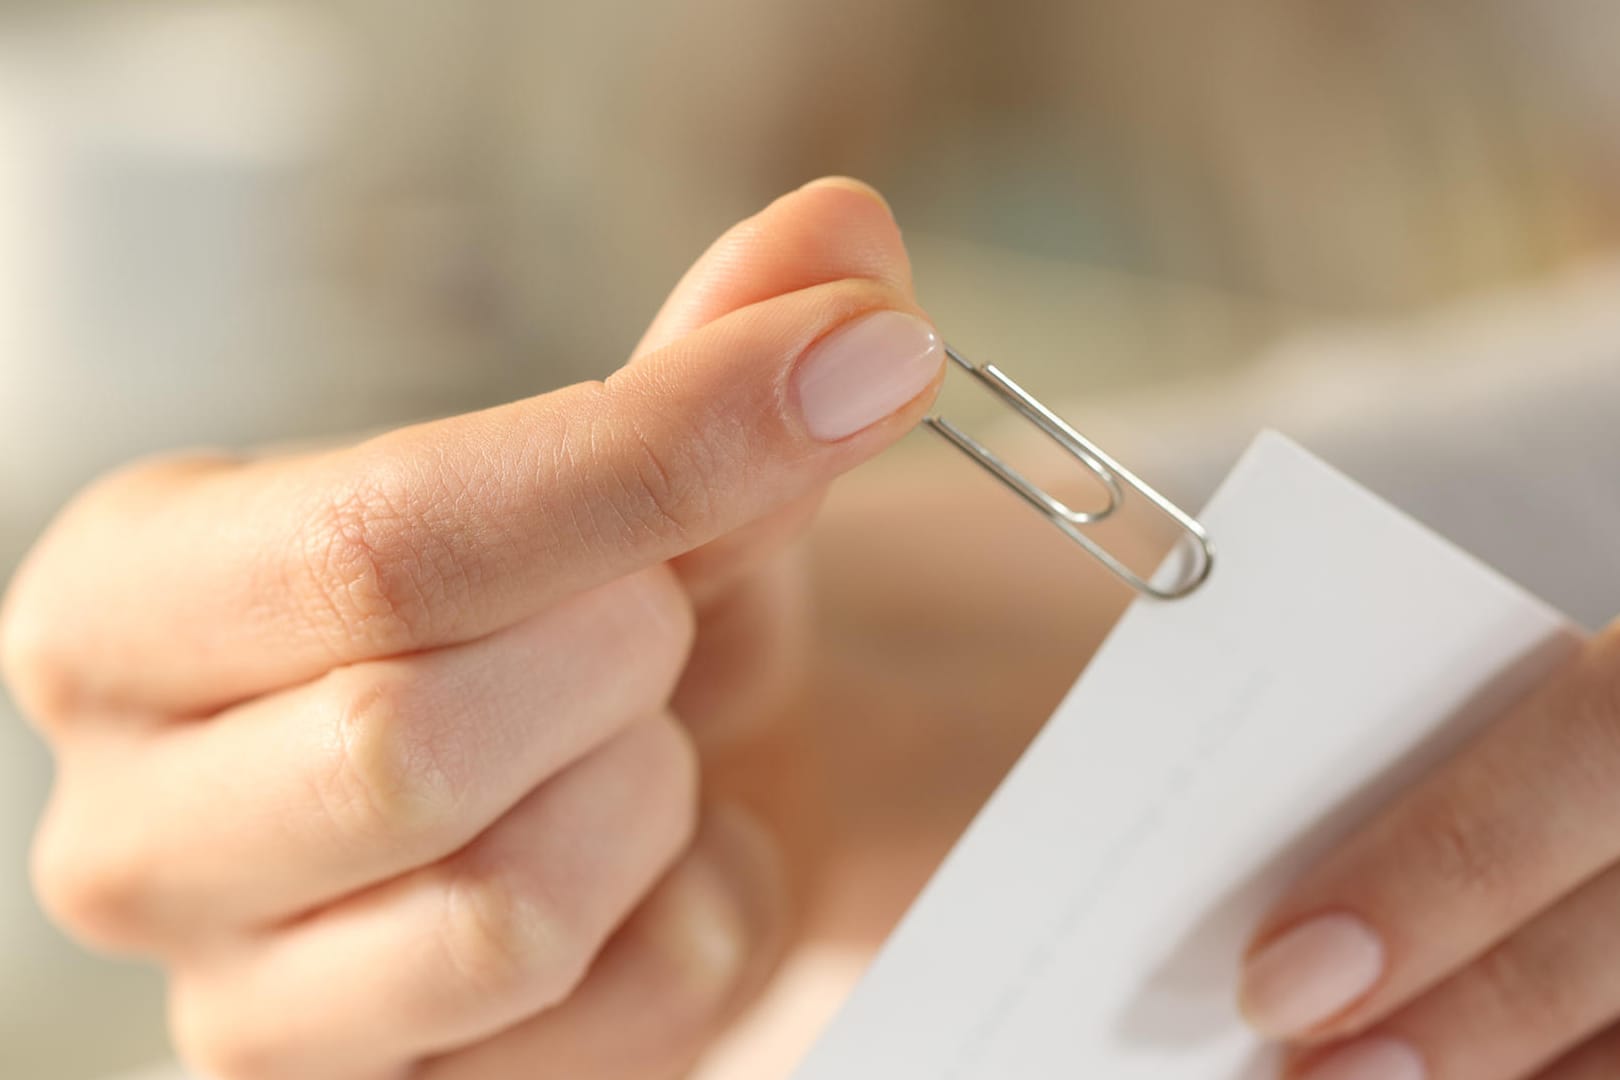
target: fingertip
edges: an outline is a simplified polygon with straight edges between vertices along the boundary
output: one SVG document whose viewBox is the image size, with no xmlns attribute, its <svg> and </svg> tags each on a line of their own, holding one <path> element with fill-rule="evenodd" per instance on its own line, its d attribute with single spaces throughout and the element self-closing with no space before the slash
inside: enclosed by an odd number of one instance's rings
<svg viewBox="0 0 1620 1080">
<path fill-rule="evenodd" d="M 746 812 L 728 805 L 706 807 L 690 852 L 668 875 L 653 898 L 637 915 L 637 937 L 659 958 L 669 992 L 691 1012 L 694 1007 L 711 1021 L 721 1021 L 741 1002 L 746 1001 L 775 963 L 785 923 L 786 892 L 780 856 L 770 835 Z"/>
<path fill-rule="evenodd" d="M 643 909 L 644 931 L 648 944 L 658 952 L 682 989 L 681 996 L 704 1002 L 724 1002 L 737 984 L 751 951 L 751 931 L 731 883 L 707 849 L 713 844 L 701 835 L 690 857 L 672 872 L 654 902 Z"/>
<path fill-rule="evenodd" d="M 754 220 L 765 230 L 764 240 L 810 271 L 809 280 L 816 284 L 841 278 L 862 277 L 897 285 L 909 292 L 911 287 L 910 258 L 890 203 L 874 186 L 847 176 L 831 176 L 815 179 L 782 197 Z"/>
<path fill-rule="evenodd" d="M 892 218 L 893 210 L 891 205 L 878 189 L 862 180 L 842 175 L 829 175 L 812 180 L 797 190 L 804 191 L 820 189 L 841 190 L 855 193 L 877 204 Z"/>
<path fill-rule="evenodd" d="M 732 1011 L 740 1009 L 769 982 L 786 954 L 794 923 L 788 867 L 780 842 L 752 813 L 733 803 L 714 803 L 704 807 L 698 842 L 727 888 L 744 927 L 747 953 L 733 986 Z"/>
<path fill-rule="evenodd" d="M 717 246 L 733 258 L 744 257 L 760 272 L 759 287 L 774 287 L 771 296 L 846 278 L 863 278 L 911 289 L 910 259 L 891 206 L 879 191 L 865 182 L 845 176 L 821 177 L 783 195 L 742 225 Z"/>
<path fill-rule="evenodd" d="M 1388 972 L 1389 957 L 1382 937 L 1358 916 L 1336 912 L 1312 917 L 1250 951 L 1244 960 L 1238 1001 L 1243 1018 L 1257 1033 L 1272 1039 L 1297 1039 L 1322 1028 L 1366 999 Z"/>
<path fill-rule="evenodd" d="M 912 290 L 910 262 L 898 227 L 885 199 L 870 186 L 846 177 L 827 177 L 813 181 L 776 199 L 770 205 L 726 232 L 687 272 L 634 352 L 637 358 L 744 307 L 783 295 L 842 280 L 863 279 L 896 287 L 909 297 Z"/>
</svg>

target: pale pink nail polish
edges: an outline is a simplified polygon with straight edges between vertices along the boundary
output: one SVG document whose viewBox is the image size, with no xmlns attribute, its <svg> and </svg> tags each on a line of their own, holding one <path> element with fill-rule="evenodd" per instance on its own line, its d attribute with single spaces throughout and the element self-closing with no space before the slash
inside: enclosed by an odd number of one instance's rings
<svg viewBox="0 0 1620 1080">
<path fill-rule="evenodd" d="M 1367 1038 L 1348 1045 L 1324 1058 L 1300 1076 L 1298 1080 L 1426 1080 L 1427 1070 L 1422 1058 L 1414 1048 L 1402 1041 L 1386 1038 Z"/>
<path fill-rule="evenodd" d="M 898 311 L 882 311 L 862 317 L 822 339 L 801 361 L 793 377 L 803 421 L 813 438 L 827 442 L 837 441 L 874 424 L 913 400 L 935 380 L 944 361 L 944 345 L 932 327 L 922 319 Z"/>
<path fill-rule="evenodd" d="M 1385 950 L 1377 934 L 1357 917 L 1337 913 L 1311 919 L 1271 942 L 1245 963 L 1240 994 L 1241 1008 L 1252 1026 L 1268 1037 L 1285 1038 L 1301 1034 L 1342 1012 L 1373 989 L 1385 970 Z"/>
</svg>

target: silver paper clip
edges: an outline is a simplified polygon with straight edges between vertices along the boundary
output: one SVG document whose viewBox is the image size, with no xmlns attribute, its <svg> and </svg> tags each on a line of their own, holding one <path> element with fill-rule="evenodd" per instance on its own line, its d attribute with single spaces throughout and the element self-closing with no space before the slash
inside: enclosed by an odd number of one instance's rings
<svg viewBox="0 0 1620 1080">
<path fill-rule="evenodd" d="M 1107 504 L 1096 510 L 1077 510 L 1049 494 L 949 420 L 935 413 L 924 421 L 1038 511 L 1121 580 L 1144 596 L 1161 600 L 1175 600 L 1191 594 L 1210 576 L 1214 562 L 1213 546 L 1206 531 L 1199 522 L 1130 472 L 992 364 L 976 365 L 947 344 L 947 357 L 1030 421 L 1079 462 L 1101 483 L 1107 495 Z M 1173 585 L 1161 585 L 1137 573 L 1083 530 L 1110 517 L 1128 501 L 1128 490 L 1144 498 L 1164 516 L 1170 519 L 1193 544 L 1194 564 L 1184 567 Z"/>
</svg>

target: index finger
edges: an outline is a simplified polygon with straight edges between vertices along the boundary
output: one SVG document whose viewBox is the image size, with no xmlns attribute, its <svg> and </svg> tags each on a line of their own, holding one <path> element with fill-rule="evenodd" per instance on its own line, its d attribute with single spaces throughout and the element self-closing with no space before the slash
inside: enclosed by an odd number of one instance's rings
<svg viewBox="0 0 1620 1080">
<path fill-rule="evenodd" d="M 753 304 L 641 359 L 612 377 L 467 416 L 408 428 L 342 451 L 117 484 L 68 515 L 22 573 L 8 607 L 2 650 L 28 708 L 44 716 L 113 702 L 189 714 L 309 678 L 336 665 L 480 637 L 572 593 L 695 548 L 819 486 L 894 441 L 919 420 L 943 369 L 942 345 L 906 295 L 886 283 L 846 279 Z"/>
<path fill-rule="evenodd" d="M 1302 1040 L 1338 1039 L 1365 1030 L 1475 960 L 1536 915 L 1620 859 L 1620 683 L 1619 626 L 1594 639 L 1563 672 L 1349 839 L 1293 886 L 1265 920 L 1246 963 L 1243 996 L 1249 1018 L 1265 1035 Z"/>
</svg>

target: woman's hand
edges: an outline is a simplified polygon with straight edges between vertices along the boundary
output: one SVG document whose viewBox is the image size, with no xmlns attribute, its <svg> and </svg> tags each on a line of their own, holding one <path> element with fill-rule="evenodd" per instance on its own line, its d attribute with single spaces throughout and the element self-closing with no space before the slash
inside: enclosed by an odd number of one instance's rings
<svg viewBox="0 0 1620 1080">
<path fill-rule="evenodd" d="M 1346 843 L 1295 886 L 1264 922 L 1248 960 L 1242 1001 L 1253 1023 L 1265 1033 L 1302 1044 L 1289 1075 L 1315 1080 L 1607 1080 L 1620 1075 L 1620 629 L 1611 629 L 1556 679 Z"/>
<path fill-rule="evenodd" d="M 800 189 L 726 235 L 688 274 L 627 366 L 610 378 L 476 414 L 410 428 L 335 452 L 240 461 L 197 457 L 145 464 L 102 480 L 62 515 L 20 571 L 3 612 L 3 662 L 15 694 L 57 751 L 60 775 L 36 846 L 36 884 L 54 917 L 91 945 L 154 955 L 172 972 L 175 1037 L 190 1062 L 216 1077 L 653 1078 L 679 1076 L 770 967 L 785 933 L 784 869 L 770 833 L 737 807 L 703 809 L 698 746 L 722 745 L 780 699 L 797 664 L 801 631 L 786 548 L 830 479 L 883 449 L 918 421 L 942 374 L 942 346 L 915 307 L 904 250 L 885 206 L 866 188 L 836 180 Z"/>
</svg>

